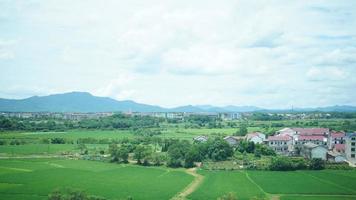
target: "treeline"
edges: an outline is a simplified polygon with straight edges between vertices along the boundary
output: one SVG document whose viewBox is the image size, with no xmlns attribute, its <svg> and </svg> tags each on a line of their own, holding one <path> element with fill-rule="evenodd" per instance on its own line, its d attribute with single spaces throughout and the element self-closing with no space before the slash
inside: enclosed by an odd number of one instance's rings
<svg viewBox="0 0 356 200">
<path fill-rule="evenodd" d="M 128 128 L 137 129 L 159 127 L 159 123 L 164 120 L 163 119 L 146 116 L 129 116 L 121 114 L 116 114 L 112 116 L 96 119 L 86 119 L 78 121 L 72 120 L 57 119 L 57 120 L 51 118 L 45 119 L 37 119 L 31 118 L 27 119 L 21 118 L 8 118 L 0 115 L 0 131 L 14 131 L 18 130 L 35 131 L 63 131 L 71 129 L 103 129 L 107 130 L 116 129 L 130 129 Z"/>
<path fill-rule="evenodd" d="M 136 160 L 137 164 L 144 165 L 144 166 L 151 165 L 159 166 L 164 164 L 169 167 L 185 167 L 187 168 L 194 167 L 196 162 L 210 161 L 217 162 L 232 159 L 235 152 L 246 153 L 251 153 L 258 158 L 262 156 L 275 156 L 275 152 L 273 150 L 266 146 L 258 144 L 256 145 L 252 142 L 243 141 L 235 148 L 229 145 L 225 140 L 220 137 L 211 138 L 205 142 L 192 143 L 186 140 L 170 139 L 164 139 L 151 137 L 151 139 L 143 141 L 144 140 L 130 139 L 122 140 L 118 143 L 114 143 L 110 145 L 109 150 L 111 157 L 111 162 L 128 163 L 130 155 L 132 159 Z"/>
<path fill-rule="evenodd" d="M 134 140 L 129 140 L 123 141 L 119 144 L 114 143 L 110 145 L 109 150 L 112 162 L 127 163 L 129 158 L 129 154 L 132 154 L 132 158 L 136 160 L 137 164 L 144 165 L 156 165 L 156 166 L 165 164 L 169 167 L 187 167 L 185 168 L 193 167 L 195 162 L 200 162 L 207 159 L 215 161 L 220 161 L 225 160 L 233 155 L 234 150 L 226 141 L 221 138 L 217 137 L 216 138 L 210 139 L 206 142 L 202 143 L 191 143 L 185 140 L 169 139 L 165 139 L 163 140 L 158 138 L 154 141 L 145 144 Z M 161 147 L 161 151 L 157 151 L 156 147 Z"/>
</svg>

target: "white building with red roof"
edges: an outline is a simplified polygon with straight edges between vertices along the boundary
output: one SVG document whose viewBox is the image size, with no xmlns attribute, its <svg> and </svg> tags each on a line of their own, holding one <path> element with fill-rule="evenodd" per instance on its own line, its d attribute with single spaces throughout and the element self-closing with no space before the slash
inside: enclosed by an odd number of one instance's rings
<svg viewBox="0 0 356 200">
<path fill-rule="evenodd" d="M 295 139 L 295 144 L 301 146 L 299 145 L 303 145 L 307 143 L 312 143 L 316 145 L 321 145 L 327 147 L 328 145 L 329 129 L 327 128 L 293 128 L 293 130 L 295 130 L 297 134 L 297 136 Z"/>
<path fill-rule="evenodd" d="M 277 135 L 273 136 L 269 136 L 268 139 L 268 146 L 275 151 L 280 154 L 288 155 L 294 150 L 293 145 L 293 137 L 292 137 L 288 135 Z"/>
<path fill-rule="evenodd" d="M 297 132 L 295 133 L 298 135 L 319 135 L 328 136 L 330 132 L 331 131 L 327 128 L 292 128 L 292 129 Z"/>
</svg>

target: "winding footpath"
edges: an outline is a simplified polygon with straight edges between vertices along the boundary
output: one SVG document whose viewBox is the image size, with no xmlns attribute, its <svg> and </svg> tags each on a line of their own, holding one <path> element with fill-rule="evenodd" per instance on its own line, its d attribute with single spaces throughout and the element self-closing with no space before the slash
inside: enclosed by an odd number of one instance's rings
<svg viewBox="0 0 356 200">
<path fill-rule="evenodd" d="M 171 200 L 183 200 L 187 199 L 187 195 L 188 196 L 196 190 L 203 181 L 204 180 L 204 176 L 201 175 L 196 172 L 197 169 L 195 168 L 190 168 L 192 169 L 187 169 L 186 172 L 187 173 L 193 176 L 194 176 L 194 180 L 185 188 L 180 192 L 174 196 Z"/>
</svg>

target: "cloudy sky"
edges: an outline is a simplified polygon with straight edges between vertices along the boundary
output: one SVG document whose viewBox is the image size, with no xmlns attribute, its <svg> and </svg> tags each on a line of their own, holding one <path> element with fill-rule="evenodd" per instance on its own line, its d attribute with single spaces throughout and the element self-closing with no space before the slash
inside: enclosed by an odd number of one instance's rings
<svg viewBox="0 0 356 200">
<path fill-rule="evenodd" d="M 102 1 L 96 0 L 22 0 L 0 0 L 0 98 L 22 98 L 34 95 L 43 95 L 73 91 L 86 91 L 96 95 L 112 97 L 119 100 L 130 99 L 140 102 L 170 107 L 188 104 L 239 105 L 252 105 L 271 108 L 308 107 L 339 104 L 356 105 L 356 0 L 331 0 L 327 1 L 309 0 L 266 0 L 262 1 L 240 0 L 194 0 L 149 0 L 111 0 Z"/>
</svg>

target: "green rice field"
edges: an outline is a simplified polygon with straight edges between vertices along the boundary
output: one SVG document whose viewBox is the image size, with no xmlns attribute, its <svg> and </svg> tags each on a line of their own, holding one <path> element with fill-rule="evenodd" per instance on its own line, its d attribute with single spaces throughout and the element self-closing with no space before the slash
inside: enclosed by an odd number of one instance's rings
<svg viewBox="0 0 356 200">
<path fill-rule="evenodd" d="M 86 191 L 88 194 L 101 196 L 110 199 L 125 199 L 129 197 L 140 200 L 159 199 L 170 199 L 185 188 L 194 180 L 193 176 L 187 173 L 182 169 L 173 169 L 162 167 L 143 167 L 130 164 L 115 164 L 95 161 L 73 160 L 53 158 L 54 159 L 0 159 L 0 199 L 20 200 L 25 199 L 47 199 L 47 194 L 57 188 L 74 188 Z M 256 171 L 217 171 L 197 170 L 204 177 L 200 185 L 186 198 L 194 200 L 216 199 L 224 194 L 232 192 L 241 200 L 258 199 L 280 199 L 284 200 L 301 199 L 313 200 L 330 199 L 356 199 L 356 171 L 352 170 L 345 171 L 341 170 L 306 171 L 286 172 Z"/>
</svg>

